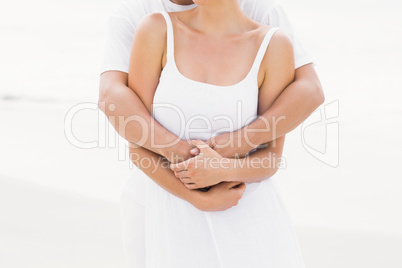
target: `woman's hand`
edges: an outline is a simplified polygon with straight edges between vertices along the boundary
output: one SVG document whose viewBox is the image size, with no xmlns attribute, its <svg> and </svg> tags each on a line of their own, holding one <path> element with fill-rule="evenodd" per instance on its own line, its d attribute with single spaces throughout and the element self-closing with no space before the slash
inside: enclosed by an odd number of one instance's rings
<svg viewBox="0 0 402 268">
<path fill-rule="evenodd" d="M 195 189 L 202 188 L 214 185 L 224 181 L 229 181 L 233 174 L 231 174 L 232 169 L 230 168 L 233 161 L 233 159 L 225 158 L 215 151 L 207 144 L 200 140 L 193 140 L 192 143 L 199 151 L 198 155 L 185 161 L 175 164 L 170 165 L 171 170 L 174 171 L 176 177 L 180 179 L 188 189 Z"/>
<path fill-rule="evenodd" d="M 197 197 L 191 203 L 198 209 L 204 211 L 223 211 L 237 205 L 243 194 L 247 186 L 243 183 L 235 182 L 222 182 L 212 187 L 208 192 L 196 191 L 195 196 Z"/>
</svg>

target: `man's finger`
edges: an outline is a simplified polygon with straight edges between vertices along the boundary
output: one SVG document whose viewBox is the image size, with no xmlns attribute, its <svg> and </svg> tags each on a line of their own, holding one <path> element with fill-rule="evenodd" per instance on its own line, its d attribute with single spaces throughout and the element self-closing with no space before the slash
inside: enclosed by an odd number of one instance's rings
<svg viewBox="0 0 402 268">
<path fill-rule="evenodd" d="M 233 188 L 231 189 L 237 191 L 238 191 L 238 192 L 240 195 L 241 196 L 243 195 L 245 190 L 246 190 L 246 185 L 243 183 L 239 184 L 241 185 L 236 186 Z"/>
<path fill-rule="evenodd" d="M 245 184 L 241 182 L 232 182 L 228 183 L 228 188 L 233 189 L 237 189 L 241 188 L 239 189 L 245 188 Z"/>
<path fill-rule="evenodd" d="M 214 148 L 216 145 L 216 138 L 214 138 L 217 136 L 212 137 L 205 142 L 212 148 Z"/>
<path fill-rule="evenodd" d="M 198 139 L 199 140 L 191 140 L 192 145 L 196 146 L 198 148 L 199 152 L 200 153 L 206 152 L 205 151 L 210 149 L 211 151 L 211 147 L 208 144 L 203 141 Z"/>
</svg>

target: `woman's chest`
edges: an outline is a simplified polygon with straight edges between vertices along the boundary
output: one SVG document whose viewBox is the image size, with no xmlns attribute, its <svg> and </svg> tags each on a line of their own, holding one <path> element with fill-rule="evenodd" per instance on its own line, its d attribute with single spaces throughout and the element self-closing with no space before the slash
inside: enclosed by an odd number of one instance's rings
<svg viewBox="0 0 402 268">
<path fill-rule="evenodd" d="M 174 56 L 176 65 L 180 73 L 186 77 L 196 81 L 221 86 L 228 86 L 236 84 L 245 78 L 249 73 L 253 65 L 258 49 L 258 43 L 254 41 L 255 37 L 250 40 L 245 40 L 245 38 L 213 39 L 187 36 L 183 34 L 179 36 L 175 39 L 175 52 Z"/>
</svg>

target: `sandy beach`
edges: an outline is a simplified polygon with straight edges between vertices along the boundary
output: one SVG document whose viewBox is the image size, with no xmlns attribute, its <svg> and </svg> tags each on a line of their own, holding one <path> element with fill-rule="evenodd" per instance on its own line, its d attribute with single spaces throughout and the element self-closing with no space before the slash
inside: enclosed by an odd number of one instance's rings
<svg viewBox="0 0 402 268">
<path fill-rule="evenodd" d="M 119 220 L 119 201 L 120 191 L 130 171 L 125 142 L 119 139 L 96 108 L 99 73 L 108 15 L 118 2 L 114 1 L 75 0 L 63 3 L 45 0 L 33 3 L 25 0 L 21 2 L 10 2 L 0 12 L 0 21 L 2 46 L 0 56 L 0 267 L 14 268 L 29 267 L 124 267 Z M 303 42 L 313 56 L 326 94 L 326 103 L 302 125 L 287 135 L 285 149 L 286 167 L 276 175 L 286 204 L 296 229 L 308 268 L 378 268 L 402 268 L 402 173 L 400 169 L 402 98 L 400 80 L 402 53 L 401 17 L 402 3 L 388 0 L 382 2 L 357 0 L 334 2 L 284 0 L 283 4 Z M 82 107 L 76 114 L 72 113 L 78 107 Z"/>
</svg>

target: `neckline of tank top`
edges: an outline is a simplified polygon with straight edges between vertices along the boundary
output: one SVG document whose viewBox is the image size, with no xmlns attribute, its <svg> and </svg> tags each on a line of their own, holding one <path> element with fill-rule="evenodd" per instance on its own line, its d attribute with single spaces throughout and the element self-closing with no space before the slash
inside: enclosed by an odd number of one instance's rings
<svg viewBox="0 0 402 268">
<path fill-rule="evenodd" d="M 193 83 L 199 84 L 203 86 L 214 88 L 231 89 L 229 88 L 237 87 L 247 81 L 248 79 L 251 75 L 255 67 L 257 59 L 261 51 L 263 45 L 268 37 L 272 31 L 275 31 L 279 28 L 275 27 L 272 27 L 272 28 L 268 30 L 263 39 L 260 45 L 252 65 L 250 69 L 244 78 L 238 82 L 234 84 L 230 85 L 226 85 L 222 86 L 208 83 L 199 81 L 189 78 L 181 73 L 177 66 L 175 58 L 175 52 L 173 48 L 173 52 L 172 59 L 171 63 L 173 66 L 177 74 L 183 79 Z M 258 81 L 256 78 L 255 82 L 257 85 Z M 173 38 L 173 45 L 174 43 L 174 36 Z M 261 62 L 260 61 L 260 65 L 259 67 L 261 66 Z M 264 50 L 264 56 L 265 54 L 266 50 L 265 52 Z M 170 20 L 170 15 L 169 18 Z M 173 32 L 173 27 L 172 30 Z M 269 45 L 270 41 L 268 44 Z"/>
</svg>

